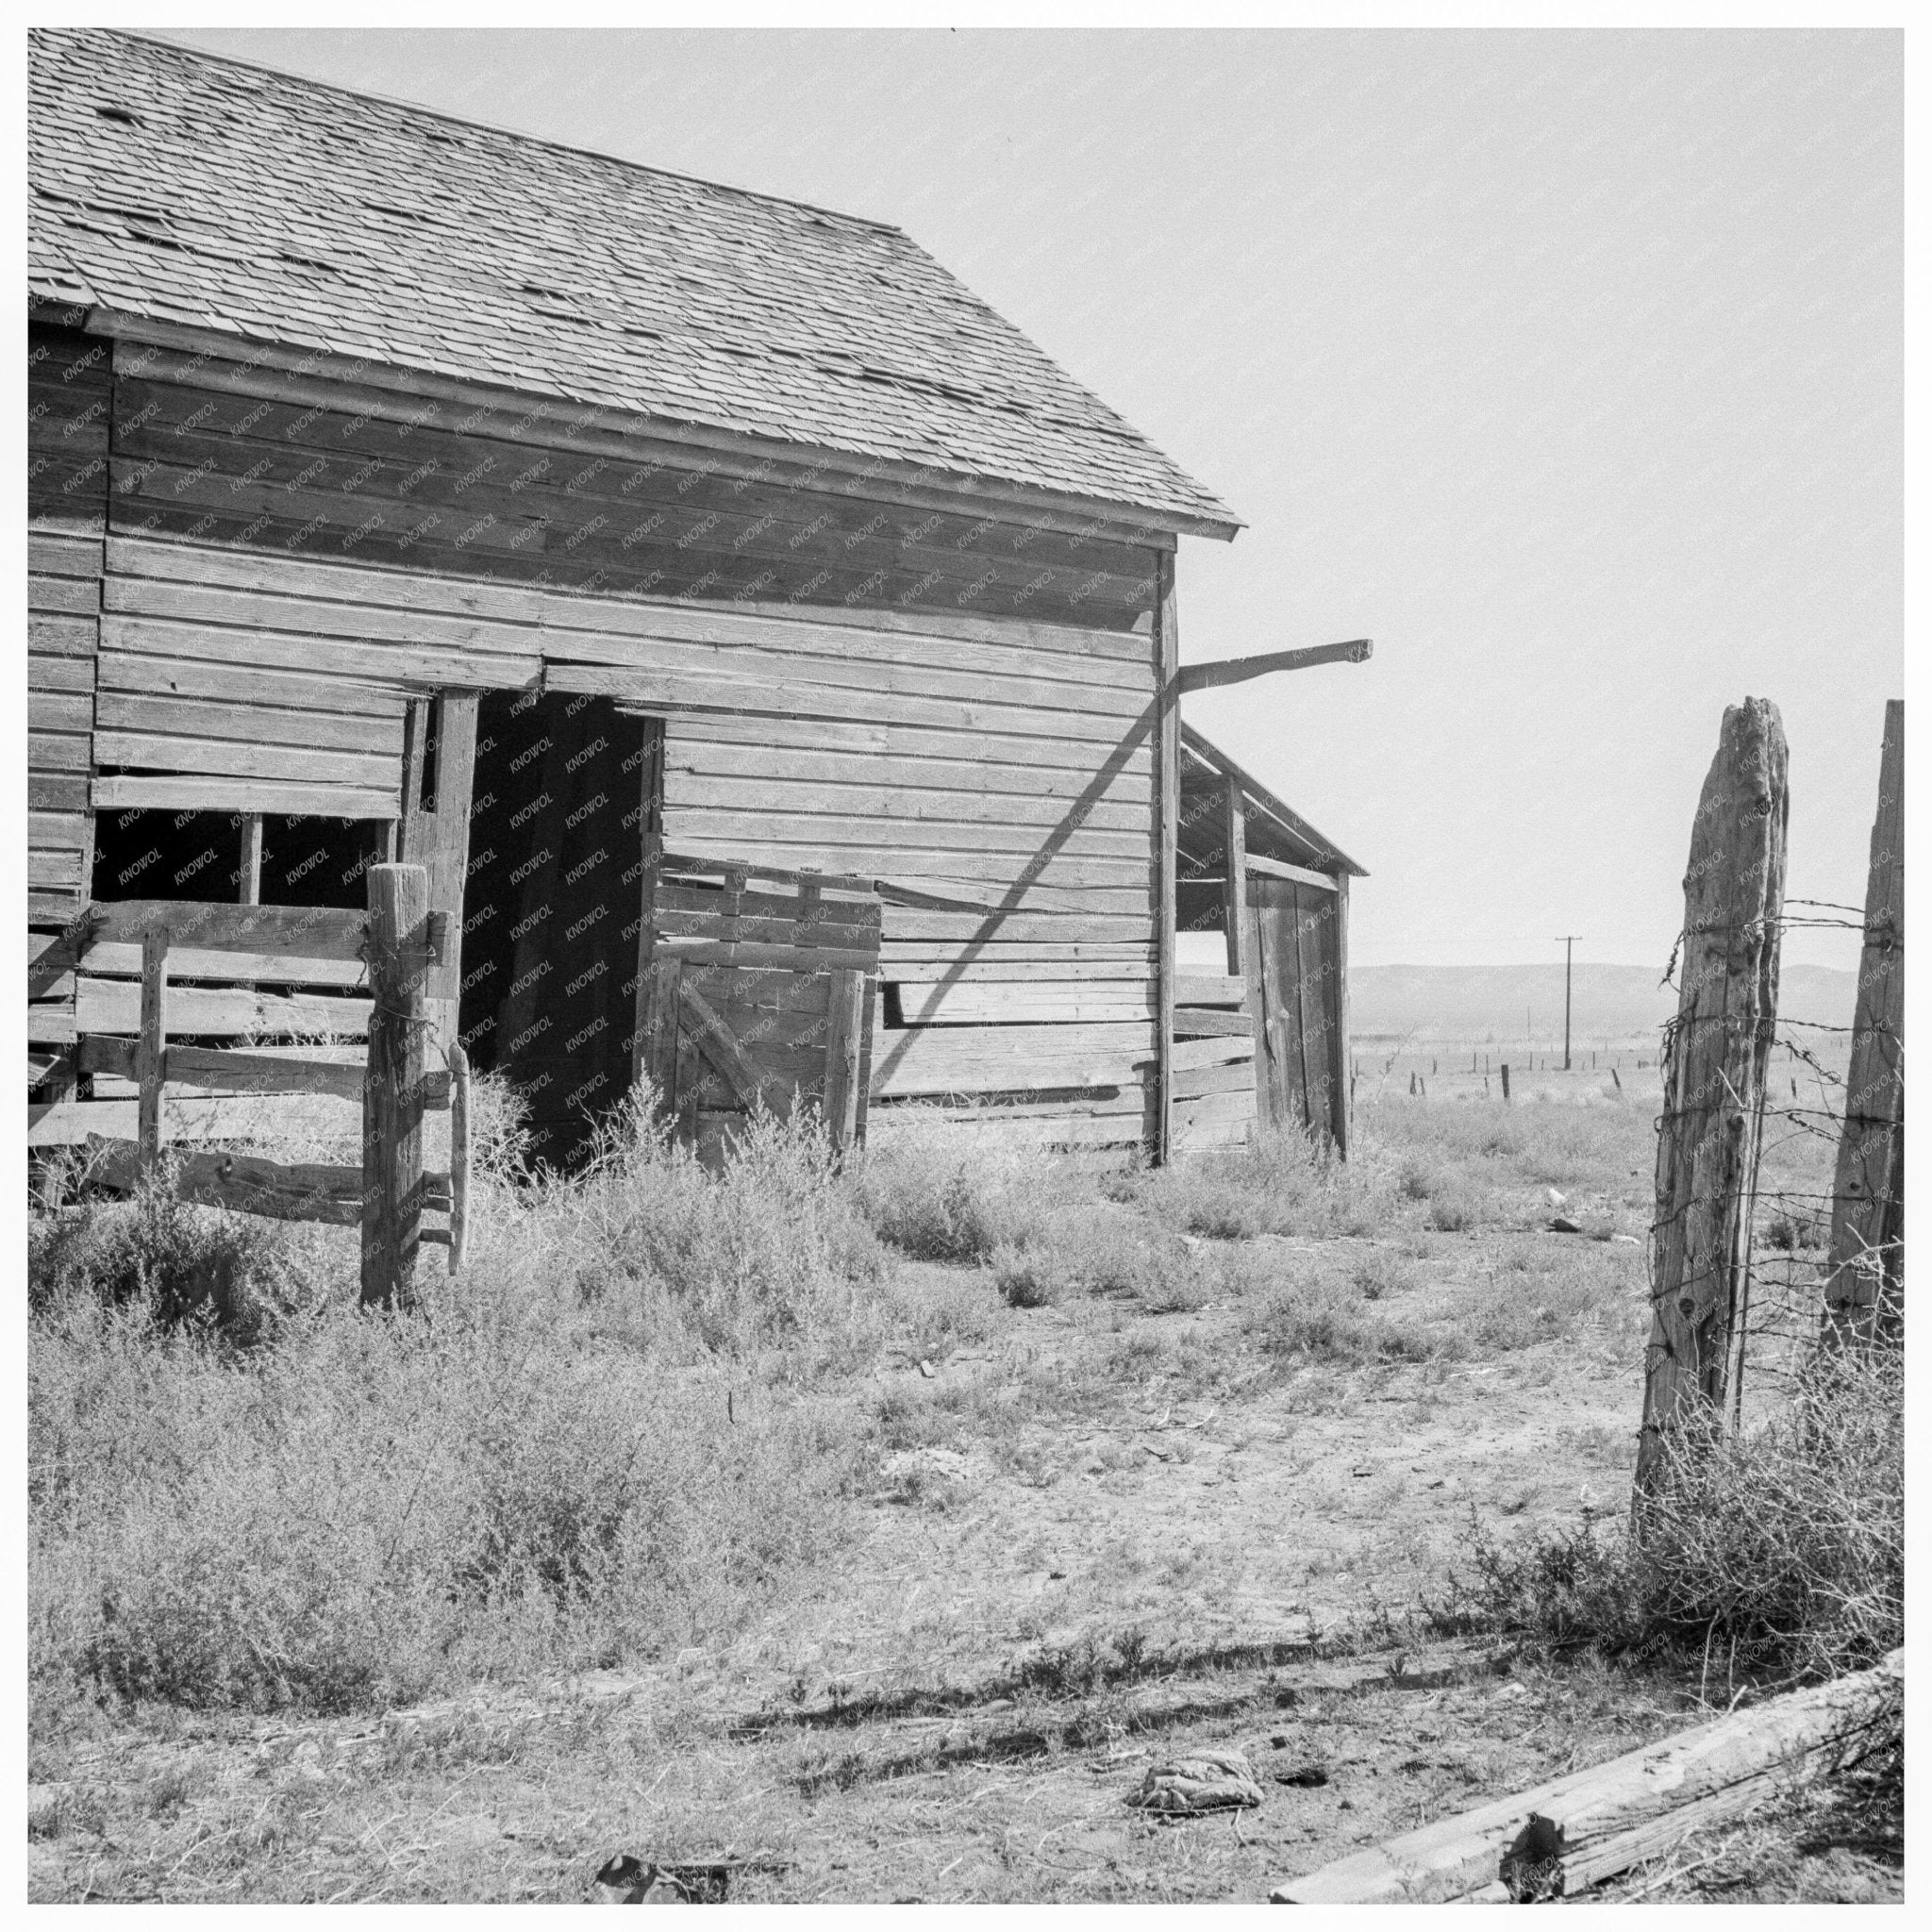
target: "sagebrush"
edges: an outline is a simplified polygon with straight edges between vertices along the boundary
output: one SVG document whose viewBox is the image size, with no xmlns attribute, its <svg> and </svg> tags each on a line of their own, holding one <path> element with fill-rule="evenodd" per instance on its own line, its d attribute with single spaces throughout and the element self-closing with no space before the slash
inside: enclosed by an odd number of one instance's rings
<svg viewBox="0 0 1932 1932">
<path fill-rule="evenodd" d="M 1466 1567 L 1439 1620 L 1516 1632 L 1560 1648 L 1587 1646 L 1611 1656 L 1669 1657 L 1727 1685 L 1742 1679 L 1807 1680 L 1869 1666 L 1904 1641 L 1904 1365 L 1890 1351 L 1822 1351 L 1777 1411 L 1755 1427 L 1733 1433 L 1713 1416 L 1677 1426 L 1665 1440 L 1657 1475 L 1626 1524 L 1595 1523 L 1504 1545 L 1473 1524 Z"/>
</svg>

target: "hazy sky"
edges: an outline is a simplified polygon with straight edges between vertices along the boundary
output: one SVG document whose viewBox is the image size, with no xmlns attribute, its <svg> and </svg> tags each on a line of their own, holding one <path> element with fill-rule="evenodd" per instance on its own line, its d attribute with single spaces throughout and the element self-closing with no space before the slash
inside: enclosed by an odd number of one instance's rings
<svg viewBox="0 0 1932 1932">
<path fill-rule="evenodd" d="M 1583 933 L 1578 958 L 1662 964 L 1678 924 L 1691 814 L 1726 701 L 1764 694 L 1780 705 L 1791 748 L 1790 894 L 1861 902 L 1884 701 L 1902 694 L 1901 36 L 1890 32 L 1075 34 L 198 31 L 181 40 L 668 168 L 895 222 L 1225 500 L 1249 525 L 1231 546 L 1183 539 L 1178 583 L 1184 660 L 1372 635 L 1374 659 L 1190 698 L 1188 715 L 1370 869 L 1356 895 L 1352 952 L 1362 963 L 1549 960 L 1557 932 Z M 1849 938 L 1794 932 L 1788 958 L 1852 964 Z"/>
</svg>

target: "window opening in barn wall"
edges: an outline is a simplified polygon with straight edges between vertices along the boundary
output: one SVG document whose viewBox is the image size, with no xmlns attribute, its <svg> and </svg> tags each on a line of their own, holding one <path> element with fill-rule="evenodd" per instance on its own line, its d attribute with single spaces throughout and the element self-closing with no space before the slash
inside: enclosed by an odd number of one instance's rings
<svg viewBox="0 0 1932 1932">
<path fill-rule="evenodd" d="M 94 900 L 160 899 L 227 903 L 242 897 L 243 816 L 228 811 L 133 808 L 98 812 L 91 895 Z M 263 814 L 259 901 L 271 905 L 359 908 L 366 902 L 365 870 L 384 857 L 390 829 L 385 822 L 324 817 Z"/>
<path fill-rule="evenodd" d="M 566 1168 L 587 1155 L 595 1124 L 630 1090 L 644 824 L 640 785 L 648 724 L 605 698 L 564 692 L 485 693 L 478 710 L 457 1027 L 475 1069 L 505 1074 L 525 1099 L 536 1157 Z"/>
</svg>

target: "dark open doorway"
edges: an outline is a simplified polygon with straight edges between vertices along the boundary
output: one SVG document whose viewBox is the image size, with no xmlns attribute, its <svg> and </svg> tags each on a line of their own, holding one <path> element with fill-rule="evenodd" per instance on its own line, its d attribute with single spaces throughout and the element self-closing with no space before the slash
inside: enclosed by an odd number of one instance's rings
<svg viewBox="0 0 1932 1932">
<path fill-rule="evenodd" d="M 646 788 L 647 721 L 619 712 L 608 700 L 579 694 L 491 693 L 479 708 L 458 1027 L 475 1069 L 505 1074 L 525 1097 L 537 1157 L 561 1168 L 581 1160 L 595 1123 L 629 1091 Z"/>
</svg>

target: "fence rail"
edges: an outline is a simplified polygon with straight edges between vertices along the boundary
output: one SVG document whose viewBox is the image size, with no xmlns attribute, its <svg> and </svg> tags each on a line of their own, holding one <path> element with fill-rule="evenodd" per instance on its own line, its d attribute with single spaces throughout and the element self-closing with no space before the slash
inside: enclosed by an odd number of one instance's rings
<svg viewBox="0 0 1932 1932">
<path fill-rule="evenodd" d="M 93 903 L 60 935 L 29 935 L 30 994 L 74 996 L 67 1039 L 52 1042 L 73 1078 L 92 1081 L 92 1097 L 67 1093 L 28 1108 L 30 1148 L 81 1147 L 89 1183 L 128 1192 L 158 1170 L 178 1198 L 262 1216 L 363 1228 L 362 1298 L 387 1305 L 408 1294 L 421 1244 L 446 1245 L 452 1274 L 465 1258 L 471 1144 L 467 1059 L 453 1046 L 443 1066 L 430 1065 L 425 982 L 448 945 L 447 915 L 425 911 L 426 874 L 421 866 L 375 866 L 369 870 L 369 911 L 149 900 Z M 249 1141 L 287 1132 L 294 1100 L 359 1107 L 359 1164 L 295 1163 L 194 1142 Z M 452 1112 L 451 1168 L 432 1173 L 422 1167 L 423 1115 L 427 1108 Z M 59 1011 L 34 1008 L 42 1033 L 61 1031 Z M 351 1058 L 306 1035 L 354 1042 Z M 447 1213 L 448 1227 L 424 1227 L 425 1210 Z M 289 1045 L 263 1044 L 260 1034 L 295 1036 Z"/>
</svg>

